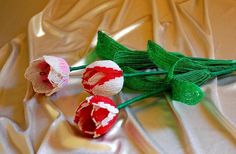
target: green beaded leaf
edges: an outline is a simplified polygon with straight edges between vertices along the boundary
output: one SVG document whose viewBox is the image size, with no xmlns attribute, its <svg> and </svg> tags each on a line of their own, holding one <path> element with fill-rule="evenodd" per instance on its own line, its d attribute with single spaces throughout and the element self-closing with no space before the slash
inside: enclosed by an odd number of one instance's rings
<svg viewBox="0 0 236 154">
<path fill-rule="evenodd" d="M 208 70 L 195 70 L 180 74 L 176 75 L 174 75 L 175 70 L 179 64 L 188 60 L 186 57 L 183 57 L 176 61 L 170 68 L 168 73 L 166 77 L 166 82 L 170 82 L 170 84 L 172 91 L 172 99 L 176 100 L 189 105 L 194 105 L 200 101 L 204 95 L 204 92 L 195 84 L 193 83 L 197 83 L 201 84 L 211 77 L 210 71 L 209 73 Z"/>
<path fill-rule="evenodd" d="M 209 68 L 207 66 L 203 65 L 202 64 L 195 61 L 192 61 L 189 57 L 185 57 L 181 56 L 180 57 L 176 56 L 175 55 L 168 52 L 164 49 L 155 43 L 151 41 L 148 41 L 148 52 L 150 60 L 159 67 L 165 70 L 170 70 L 173 65 L 179 60 L 184 58 L 185 59 L 177 64 L 175 71 L 180 71 L 182 72 L 196 70 L 205 69 Z"/>
<path fill-rule="evenodd" d="M 95 50 L 97 54 L 100 58 L 105 59 L 113 60 L 114 56 L 117 51 L 129 51 L 129 49 L 124 46 L 120 44 L 104 33 L 100 31 L 99 30 L 98 35 L 97 45 L 95 49 Z"/>
<path fill-rule="evenodd" d="M 142 51 L 119 51 L 115 53 L 114 58 L 113 60 L 120 66 L 122 67 L 125 66 L 131 67 L 135 69 L 139 69 L 152 68 L 156 67 L 156 65 L 152 63 L 148 57 L 147 53 Z"/>
<path fill-rule="evenodd" d="M 149 59 L 147 53 L 142 51 L 133 51 L 127 48 L 116 41 L 104 33 L 100 31 L 98 33 L 98 38 L 97 45 L 95 49 L 96 52 L 99 57 L 103 59 L 107 59 L 112 60 L 122 67 L 122 66 L 126 66 L 131 67 L 137 69 L 142 69 L 156 67 Z"/>
<path fill-rule="evenodd" d="M 186 81 L 191 82 L 200 86 L 201 85 L 202 85 L 207 81 L 212 78 L 211 72 L 209 70 L 205 69 L 201 70 L 195 70 L 180 74 L 175 75 L 174 78 L 179 80 L 183 80 Z"/>
<path fill-rule="evenodd" d="M 148 51 L 149 59 L 157 66 L 165 70 L 169 70 L 179 59 L 177 56 L 170 54 L 169 54 L 160 46 L 151 41 L 148 41 Z"/>
<path fill-rule="evenodd" d="M 175 52 L 168 52 L 171 54 L 180 58 L 187 57 L 182 54 L 183 53 Z"/>
<path fill-rule="evenodd" d="M 143 79 L 140 77 L 127 77 L 126 79 L 125 77 L 124 86 L 126 87 L 133 90 L 140 91 L 152 91 L 157 89 L 161 87 L 167 87 L 165 83 L 159 84 L 156 82 L 146 81 L 148 80 Z"/>
<path fill-rule="evenodd" d="M 85 64 L 89 64 L 95 61 L 99 60 L 99 58 L 96 52 L 95 53 L 95 49 L 92 49 L 90 53 L 85 57 Z"/>
<path fill-rule="evenodd" d="M 189 105 L 194 105 L 200 102 L 204 96 L 204 92 L 202 91 L 200 87 L 193 83 L 187 81 L 181 80 L 173 79 L 171 84 L 172 94 L 172 99 L 183 103 Z"/>
</svg>

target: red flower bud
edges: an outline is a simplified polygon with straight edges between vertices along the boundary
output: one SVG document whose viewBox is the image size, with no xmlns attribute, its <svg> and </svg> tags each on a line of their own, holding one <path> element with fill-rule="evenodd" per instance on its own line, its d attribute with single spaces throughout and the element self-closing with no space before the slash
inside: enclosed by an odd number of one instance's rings
<svg viewBox="0 0 236 154">
<path fill-rule="evenodd" d="M 101 96 L 91 96 L 86 98 L 86 100 L 81 103 L 77 109 L 75 114 L 74 121 L 78 126 L 78 127 L 82 133 L 86 136 L 94 137 L 95 138 L 108 132 L 112 127 L 116 121 L 118 116 L 119 111 L 116 106 L 116 105 L 112 100 L 107 97 Z"/>
</svg>

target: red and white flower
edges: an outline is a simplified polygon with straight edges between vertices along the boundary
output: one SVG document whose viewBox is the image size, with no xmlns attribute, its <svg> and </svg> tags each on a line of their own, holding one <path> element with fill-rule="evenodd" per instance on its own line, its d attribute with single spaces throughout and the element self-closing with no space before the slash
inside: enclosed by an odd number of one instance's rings
<svg viewBox="0 0 236 154">
<path fill-rule="evenodd" d="M 31 62 L 25 73 L 25 78 L 32 82 L 33 88 L 35 92 L 40 93 L 44 93 L 48 96 L 49 96 L 67 84 L 69 80 L 69 75 L 70 71 L 69 66 L 65 60 L 61 58 L 52 56 L 44 56 Z"/>
<path fill-rule="evenodd" d="M 89 96 L 91 97 L 87 97 L 85 101 L 83 101 L 77 109 L 74 117 L 74 121 L 82 133 L 86 136 L 93 137 L 95 138 L 108 132 L 112 127 L 115 123 L 117 119 L 119 111 L 116 105 L 112 100 L 107 97 L 101 96 Z"/>
<path fill-rule="evenodd" d="M 114 62 L 110 60 L 103 60 L 101 61 L 96 61 L 87 66 L 83 74 L 82 80 L 82 84 L 85 90 L 86 91 L 91 94 L 94 95 L 111 96 L 116 94 L 122 90 L 124 80 L 123 73 L 120 67 Z"/>
</svg>

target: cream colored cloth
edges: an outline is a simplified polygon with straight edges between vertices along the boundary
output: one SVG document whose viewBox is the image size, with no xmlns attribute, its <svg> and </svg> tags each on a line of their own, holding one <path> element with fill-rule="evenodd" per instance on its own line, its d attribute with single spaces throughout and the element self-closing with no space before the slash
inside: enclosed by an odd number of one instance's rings
<svg viewBox="0 0 236 154">
<path fill-rule="evenodd" d="M 30 85 L 23 77 L 24 72 L 30 61 L 44 55 L 53 55 L 65 58 L 70 64 L 83 63 L 79 61 L 96 45 L 96 35 L 98 30 L 103 30 L 123 44 L 134 49 L 145 50 L 147 40 L 151 39 L 171 51 L 179 51 L 187 55 L 202 57 L 229 59 L 236 59 L 236 23 L 235 19 L 236 13 L 236 2 L 232 0 L 138 0 L 101 0 L 97 1 L 89 0 L 51 0 L 43 10 L 29 21 L 28 32 L 15 38 L 0 49 L 0 153 L 7 154 L 31 153 L 46 154 L 123 153 L 137 153 L 200 154 L 231 154 L 236 153 L 236 100 L 235 96 L 236 90 L 236 79 L 234 75 L 211 81 L 203 87 L 207 95 L 199 105 L 190 107 L 171 100 L 167 97 L 153 98 L 147 99 L 121 112 L 119 119 L 111 131 L 100 139 L 89 139 L 80 136 L 77 129 L 70 124 L 74 111 L 79 104 L 87 95 L 81 88 L 79 75 L 73 75 L 69 85 L 58 93 L 50 97 L 34 94 Z M 130 94 L 123 93 L 113 99 L 118 103 L 132 97 Z"/>
</svg>

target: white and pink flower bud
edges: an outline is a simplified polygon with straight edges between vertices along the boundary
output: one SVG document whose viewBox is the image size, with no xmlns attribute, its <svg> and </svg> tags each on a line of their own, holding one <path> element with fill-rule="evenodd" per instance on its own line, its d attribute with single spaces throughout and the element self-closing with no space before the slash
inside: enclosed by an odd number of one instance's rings
<svg viewBox="0 0 236 154">
<path fill-rule="evenodd" d="M 35 92 L 39 93 L 43 93 L 49 96 L 54 93 L 56 92 L 68 83 L 69 79 L 69 75 L 70 71 L 69 66 L 65 60 L 61 58 L 52 56 L 44 56 L 31 62 L 28 68 L 26 69 L 25 74 L 25 78 L 32 82 L 33 88 Z"/>
</svg>

